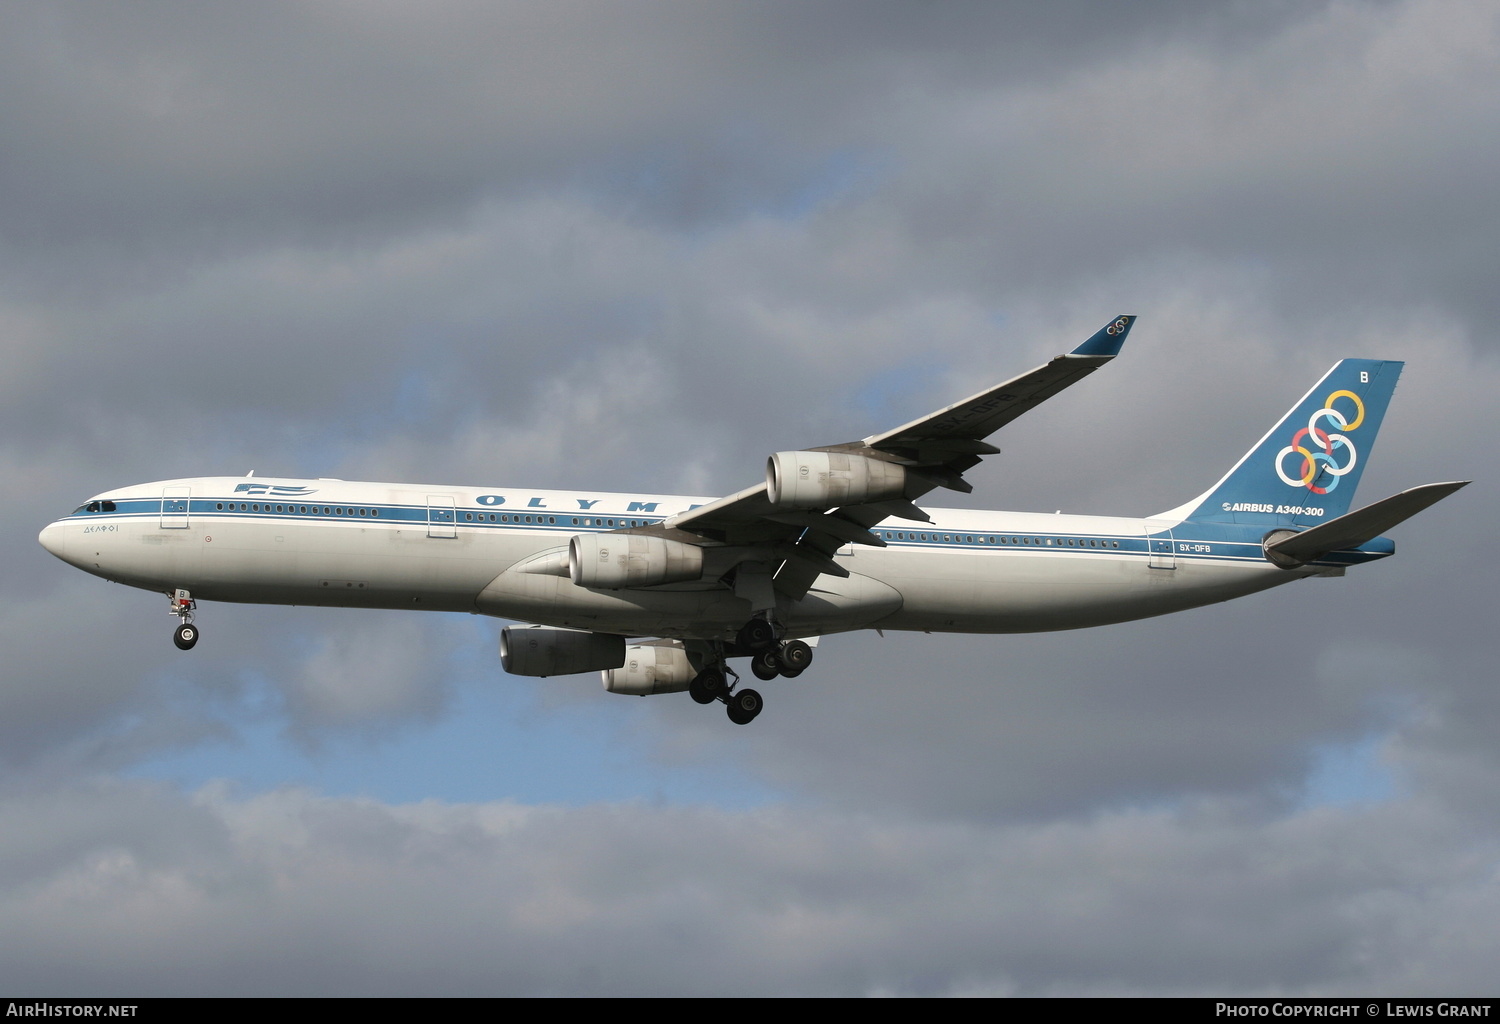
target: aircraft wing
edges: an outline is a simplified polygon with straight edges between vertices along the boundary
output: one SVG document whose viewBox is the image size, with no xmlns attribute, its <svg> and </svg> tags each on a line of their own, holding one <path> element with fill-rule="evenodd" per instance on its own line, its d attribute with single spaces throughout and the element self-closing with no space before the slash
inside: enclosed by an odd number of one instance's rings
<svg viewBox="0 0 1500 1024">
<path fill-rule="evenodd" d="M 885 546 L 868 528 L 890 517 L 929 521 L 911 500 L 939 487 L 968 492 L 973 489 L 961 475 L 998 449 L 984 440 L 996 430 L 1096 370 L 1118 353 L 1136 317 L 1124 314 L 1113 319 L 1079 347 L 1035 369 L 905 425 L 858 441 L 787 454 L 829 453 L 830 477 L 848 473 L 842 467 L 855 462 L 856 468 L 877 464 L 901 467 L 904 483 L 898 495 L 882 493 L 877 500 L 773 502 L 771 478 L 741 491 L 672 517 L 661 526 L 724 544 L 768 546 L 768 560 L 781 563 L 775 577 L 776 591 L 800 598 L 820 573 L 849 575 L 831 556 L 846 542 Z"/>
</svg>

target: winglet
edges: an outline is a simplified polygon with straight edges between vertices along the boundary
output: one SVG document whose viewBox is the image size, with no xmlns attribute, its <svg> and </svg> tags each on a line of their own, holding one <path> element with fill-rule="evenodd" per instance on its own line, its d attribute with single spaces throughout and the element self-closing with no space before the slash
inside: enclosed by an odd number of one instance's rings
<svg viewBox="0 0 1500 1024">
<path fill-rule="evenodd" d="M 1136 318 L 1134 315 L 1119 315 L 1068 355 L 1112 358 L 1118 354 Z"/>
</svg>

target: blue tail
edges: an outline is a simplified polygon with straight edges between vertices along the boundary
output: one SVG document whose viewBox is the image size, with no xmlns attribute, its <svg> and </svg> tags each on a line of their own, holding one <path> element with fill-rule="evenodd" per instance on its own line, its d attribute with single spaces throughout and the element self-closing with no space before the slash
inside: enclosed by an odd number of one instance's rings
<svg viewBox="0 0 1500 1024">
<path fill-rule="evenodd" d="M 1234 523 L 1273 526 L 1317 525 L 1347 512 L 1404 364 L 1397 361 L 1346 359 L 1335 365 L 1284 418 L 1206 494 L 1164 516 L 1199 522 Z"/>
</svg>

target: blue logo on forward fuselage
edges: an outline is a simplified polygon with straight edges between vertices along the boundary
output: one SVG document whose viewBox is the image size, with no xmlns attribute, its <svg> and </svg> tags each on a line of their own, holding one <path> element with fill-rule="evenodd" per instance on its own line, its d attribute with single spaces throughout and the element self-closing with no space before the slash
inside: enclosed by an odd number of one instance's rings
<svg viewBox="0 0 1500 1024">
<path fill-rule="evenodd" d="M 252 495 L 270 495 L 288 497 L 303 496 L 317 492 L 315 488 L 251 483 L 243 483 L 235 486 L 235 493 L 244 493 Z"/>
</svg>

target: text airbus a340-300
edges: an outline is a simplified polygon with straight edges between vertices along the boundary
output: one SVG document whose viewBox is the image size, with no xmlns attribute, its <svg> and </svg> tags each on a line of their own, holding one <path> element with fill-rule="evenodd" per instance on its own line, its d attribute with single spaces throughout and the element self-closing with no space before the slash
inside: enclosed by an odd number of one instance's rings
<svg viewBox="0 0 1500 1024">
<path fill-rule="evenodd" d="M 727 498 L 636 495 L 315 480 L 209 477 L 140 484 L 102 493 L 42 530 L 40 542 L 60 559 L 105 579 L 169 595 L 179 648 L 192 648 L 199 636 L 192 616 L 199 600 L 474 612 L 529 623 L 503 629 L 500 655 L 506 671 L 534 677 L 600 671 L 609 692 L 638 695 L 687 692 L 700 703 L 724 702 L 734 723 L 749 723 L 763 708 L 760 693 L 741 684 L 729 662 L 742 657 L 763 681 L 804 672 L 822 635 L 866 629 L 1001 633 L 1070 629 L 1125 621 L 1206 605 L 1392 555 L 1395 545 L 1380 534 L 1463 486 L 1464 481 L 1421 485 L 1351 512 L 1350 503 L 1403 364 L 1365 359 L 1342 359 L 1222 479 L 1197 498 L 1152 517 L 1131 518 L 920 508 L 913 502 L 937 488 L 970 491 L 963 474 L 999 450 L 986 440 L 1010 422 L 1115 358 L 1135 319 L 1120 315 L 1070 353 L 931 415 L 858 441 L 771 455 L 764 480 Z"/>
</svg>

